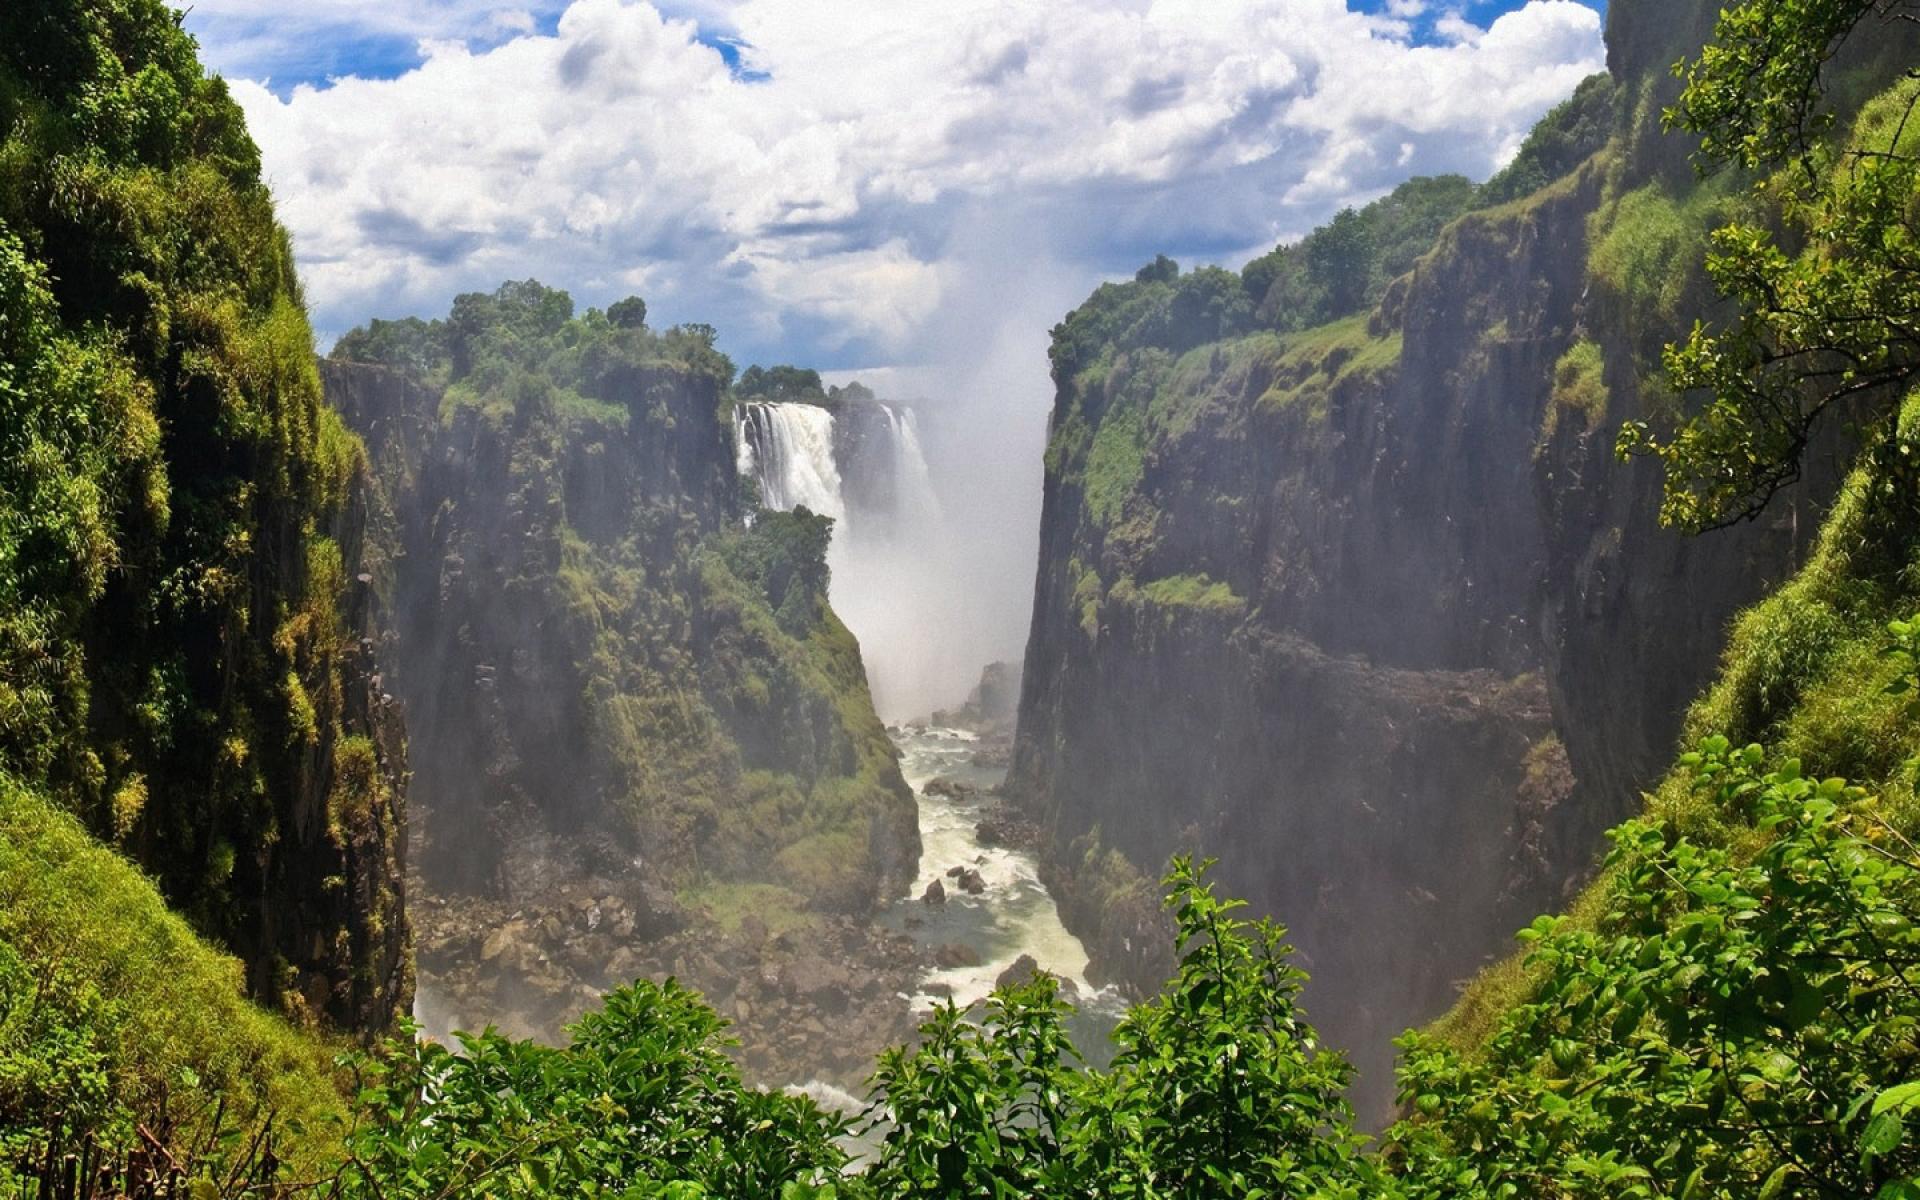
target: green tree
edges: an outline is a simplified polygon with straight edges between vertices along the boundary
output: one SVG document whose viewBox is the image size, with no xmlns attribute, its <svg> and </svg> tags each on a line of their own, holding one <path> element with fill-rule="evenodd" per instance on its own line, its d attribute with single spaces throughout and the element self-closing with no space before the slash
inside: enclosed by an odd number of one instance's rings
<svg viewBox="0 0 1920 1200">
<path fill-rule="evenodd" d="M 618 328 L 627 329 L 641 328 L 645 326 L 647 314 L 647 306 L 644 300 L 638 297 L 628 297 L 609 305 L 606 315 L 611 324 Z"/>
<path fill-rule="evenodd" d="M 348 1161 L 326 1194 L 366 1200 L 413 1200 L 457 1196 L 486 1196 L 509 1200 L 580 1196 L 688 1200 L 703 1197 L 779 1196 L 789 1184 L 826 1185 L 847 1160 L 835 1141 L 846 1125 L 804 1098 L 746 1088 L 724 1052 L 723 1022 L 692 993 L 670 981 L 619 988 L 573 1026 L 565 1048 L 507 1039 L 493 1031 L 461 1037 L 459 1054 L 430 1041 L 397 1040 L 380 1056 L 353 1056 L 347 1060 L 358 1077 L 359 1121 L 348 1137 Z"/>
<path fill-rule="evenodd" d="M 1805 779 L 1793 760 L 1768 770 L 1764 750 L 1712 737 L 1680 761 L 1713 808 L 1767 841 L 1750 859 L 1729 846 L 1696 841 L 1653 814 L 1614 830 L 1606 911 L 1594 929 L 1543 916 L 1526 932 L 1537 981 L 1480 1055 L 1470 1058 L 1419 1033 L 1403 1038 L 1402 1101 L 1417 1115 L 1390 1135 L 1409 1197 L 1812 1196 L 1913 1197 L 1920 1148 L 1907 1126 L 1920 1112 L 1920 1063 L 1911 1042 L 1920 996 L 1913 972 L 1920 946 L 1920 859 L 1875 798 L 1839 779 Z"/>
<path fill-rule="evenodd" d="M 1704 394 L 1705 404 L 1663 437 L 1646 422 L 1630 422 L 1621 430 L 1619 452 L 1656 454 L 1667 471 L 1662 521 L 1690 532 L 1716 528 L 1758 516 L 1777 492 L 1797 480 L 1810 438 L 1825 416 L 1844 408 L 1858 419 L 1869 446 L 1888 438 L 1899 398 L 1920 369 L 1920 123 L 1910 120 L 1920 99 L 1920 72 L 1908 68 L 1902 83 L 1867 108 L 1846 138 L 1830 137 L 1835 114 L 1823 105 L 1832 61 L 1848 38 L 1870 21 L 1890 49 L 1914 44 L 1906 28 L 1920 10 L 1892 0 L 1748 0 L 1721 13 L 1713 43 L 1683 69 L 1686 89 L 1665 118 L 1669 125 L 1701 136 L 1701 166 L 1767 172 L 1762 188 L 1779 197 L 1787 231 L 1739 222 L 1714 232 L 1706 265 L 1709 277 L 1740 313 L 1727 328 L 1697 326 L 1688 338 L 1667 348 L 1665 366 L 1677 390 Z"/>
<path fill-rule="evenodd" d="M 1311 235 L 1303 245 L 1308 275 L 1313 286 L 1324 296 L 1325 316 L 1330 318 L 1356 311 L 1361 307 L 1371 281 L 1375 240 L 1366 220 L 1357 209 L 1342 209 L 1330 223 Z"/>
</svg>

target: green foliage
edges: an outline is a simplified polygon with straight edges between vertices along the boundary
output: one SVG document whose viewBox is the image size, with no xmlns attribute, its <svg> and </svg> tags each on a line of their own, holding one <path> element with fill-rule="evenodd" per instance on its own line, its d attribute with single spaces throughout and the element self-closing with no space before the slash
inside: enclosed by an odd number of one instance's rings
<svg viewBox="0 0 1920 1200">
<path fill-rule="evenodd" d="M 1257 309 L 1259 326 L 1282 331 L 1304 330 L 1356 314 L 1378 301 L 1390 283 L 1413 268 L 1416 261 L 1431 249 L 1443 228 L 1481 202 L 1479 191 L 1464 177 L 1452 175 L 1409 179 L 1390 194 L 1360 209 L 1343 210 L 1329 223 L 1295 244 L 1282 246 L 1248 263 L 1241 273 L 1244 284 Z"/>
<path fill-rule="evenodd" d="M 1551 439 L 1563 414 L 1578 415 L 1583 430 L 1591 430 L 1604 418 L 1609 402 L 1609 393 L 1604 380 L 1605 363 L 1602 348 L 1592 340 L 1582 339 L 1573 344 L 1555 366 L 1552 391 L 1543 424 L 1542 440 Z"/>
<path fill-rule="evenodd" d="M 1103 524 L 1111 523 L 1118 518 L 1126 501 L 1140 482 L 1144 473 L 1144 412 L 1138 403 L 1125 403 L 1112 408 L 1095 433 L 1085 463 L 1084 485 L 1087 509 L 1093 519 Z"/>
<path fill-rule="evenodd" d="M 1199 345 L 1234 336 L 1251 327 L 1254 301 L 1238 277 L 1217 267 L 1204 267 L 1180 276 L 1174 262 L 1162 256 L 1127 284 L 1104 284 L 1052 331 L 1050 354 L 1055 381 L 1065 381 L 1104 358 L 1133 349 L 1156 349 L 1178 354 Z"/>
<path fill-rule="evenodd" d="M 454 407 L 473 407 L 502 420 L 548 403 L 562 416 L 622 422 L 630 412 L 656 424 L 664 422 L 668 395 L 687 385 L 727 387 L 733 364 L 713 347 L 713 330 L 704 326 L 677 326 L 658 333 L 645 325 L 646 303 L 636 296 L 575 316 L 571 295 L 531 280 L 504 283 L 493 292 L 457 295 L 447 319 L 375 320 L 340 337 L 330 356 L 341 361 L 375 363 L 411 373 L 431 384 L 447 387 Z M 533 401 L 529 390 L 546 391 L 548 399 Z"/>
<path fill-rule="evenodd" d="M 396 320 L 374 319 L 342 336 L 332 349 L 332 357 L 346 361 L 380 363 L 424 376 L 432 373 L 436 366 L 449 358 L 450 351 L 446 343 L 447 330 L 441 321 L 425 322 L 413 316 Z"/>
<path fill-rule="evenodd" d="M 1157 1000 L 1134 1009 L 1113 1034 L 1119 1048 L 1110 1071 L 1083 1071 L 1062 1030 L 1066 1011 L 1053 980 L 1045 977 L 996 991 L 978 1025 L 946 1006 L 923 1029 L 920 1047 L 889 1052 L 876 1075 L 873 1115 L 887 1122 L 880 1156 L 865 1182 L 881 1197 L 1228 1197 L 1357 1195 L 1372 1171 L 1359 1156 L 1342 1093 L 1351 1070 L 1340 1056 L 1314 1048 L 1314 1035 L 1295 1005 L 1303 975 L 1287 964 L 1282 931 L 1269 922 L 1248 923 L 1232 916 L 1239 903 L 1218 899 L 1204 879 L 1206 865 L 1179 858 L 1165 882 L 1177 925 L 1178 972 Z"/>
<path fill-rule="evenodd" d="M 606 311 L 606 318 L 614 327 L 624 329 L 642 328 L 646 325 L 647 307 L 645 301 L 638 296 L 625 298 L 610 305 Z"/>
<path fill-rule="evenodd" d="M 344 984 L 389 948 L 347 938 L 315 955 L 298 919 L 271 931 L 256 916 L 262 896 L 317 917 L 322 897 L 302 892 L 306 853 L 320 854 L 377 910 L 394 903 L 381 855 L 349 847 L 302 845 L 297 813 L 326 774 L 345 721 L 338 700 L 346 659 L 341 573 L 316 571 L 330 525 L 346 516 L 362 452 L 322 399 L 286 233 L 276 224 L 255 149 L 224 83 L 204 75 L 177 11 L 158 0 L 37 0 L 0 11 L 0 769 L 38 785 L 150 869 L 175 905 L 248 959 L 256 989 L 299 1011 L 305 1001 L 283 985 L 313 976 Z M 402 999 L 374 982 L 333 992 L 316 1018 L 378 1026 Z"/>
<path fill-rule="evenodd" d="M 832 534 L 832 518 L 816 515 L 802 507 L 793 511 L 762 511 L 748 530 L 728 533 L 717 542 L 719 555 L 735 575 L 758 589 L 783 630 L 794 636 L 804 636 L 816 623 L 827 602 L 830 576 L 826 555 Z"/>
<path fill-rule="evenodd" d="M 886 1051 L 875 1072 L 872 1115 L 887 1132 L 868 1180 L 876 1195 L 932 1200 L 948 1196 L 1015 1197 L 1063 1194 L 1071 1177 L 1069 1147 L 1078 1130 L 1076 1105 L 1086 1086 L 1063 1023 L 1070 1008 L 1059 999 L 1057 982 L 1047 975 L 994 992 L 978 1024 L 950 1002 L 941 1006 L 921 1029 L 918 1046 Z"/>
<path fill-rule="evenodd" d="M 1666 125 L 1701 135 L 1701 156 L 1709 164 L 1732 162 L 1753 170 L 1811 154 L 1821 134 L 1831 128 L 1835 115 L 1819 106 L 1827 90 L 1826 69 L 1842 43 L 1868 22 L 1912 20 L 1917 12 L 1909 0 L 1746 0 L 1722 10 L 1712 39 L 1695 60 L 1675 67 L 1686 86 L 1678 102 L 1665 115 Z"/>
<path fill-rule="evenodd" d="M 1678 317 L 1690 281 L 1695 275 L 1696 249 L 1711 220 L 1698 190 L 1677 198 L 1665 185 L 1655 182 L 1630 192 L 1597 212 L 1591 220 L 1588 269 L 1592 277 L 1616 297 L 1637 328 L 1670 329 Z"/>
<path fill-rule="evenodd" d="M 755 364 L 742 372 L 734 387 L 737 399 L 773 402 L 825 403 L 826 392 L 817 370 L 786 365 L 763 368 Z"/>
<path fill-rule="evenodd" d="M 1500 205 L 1524 198 L 1569 174 L 1605 147 L 1619 124 L 1620 89 L 1609 74 L 1601 73 L 1584 80 L 1569 99 L 1554 108 L 1531 130 L 1512 161 L 1483 185 L 1475 200 L 1481 205 Z"/>
<path fill-rule="evenodd" d="M 373 1200 L 412 1200 L 467 1195 L 530 1200 L 539 1197 L 618 1197 L 622 1200 L 696 1200 L 700 1197 L 776 1196 L 791 1185 L 822 1187 L 834 1179 L 847 1158 L 834 1141 L 845 1125 L 803 1098 L 745 1088 L 723 1050 L 721 1019 L 672 980 L 616 989 L 572 1028 L 565 1048 L 511 1040 L 491 1031 L 459 1038 L 459 1054 L 428 1041 L 395 1041 L 386 1054 L 349 1059 L 358 1079 L 357 1125 L 348 1138 L 349 1160 L 329 1194 Z"/>
<path fill-rule="evenodd" d="M 1920 1146 L 1904 1130 L 1916 1066 L 1912 1036 L 1920 999 L 1907 974 L 1920 940 L 1920 862 L 1869 795 L 1839 779 L 1805 779 L 1792 759 L 1769 772 L 1763 750 L 1712 737 L 1680 762 L 1703 802 L 1765 835 L 1767 844 L 1749 860 L 1678 833 L 1656 814 L 1615 830 L 1605 914 L 1593 928 L 1542 919 L 1521 936 L 1532 942 L 1533 986 L 1475 1061 L 1422 1035 L 1403 1039 L 1402 1100 L 1419 1115 L 1390 1135 L 1411 1196 L 1897 1195 L 1920 1166 Z"/>
<path fill-rule="evenodd" d="M 1770 183 L 1781 199 L 1788 235 L 1757 222 L 1733 223 L 1714 233 L 1706 268 L 1717 289 L 1740 309 L 1729 328 L 1696 327 L 1688 338 L 1669 347 L 1664 362 L 1677 390 L 1703 392 L 1705 403 L 1666 437 L 1639 421 L 1621 430 L 1620 453 L 1657 455 L 1668 475 L 1662 522 L 1692 532 L 1756 517 L 1780 490 L 1794 482 L 1814 429 L 1828 411 L 1844 405 L 1859 419 L 1868 446 L 1886 437 L 1899 400 L 1920 370 L 1920 242 L 1913 231 L 1920 212 L 1920 127 L 1909 120 L 1920 99 L 1920 79 L 1910 75 L 1863 111 L 1848 138 L 1837 143 L 1822 136 L 1834 114 L 1819 108 L 1822 70 L 1842 39 L 1871 14 L 1904 7 L 1861 0 L 1749 0 L 1722 13 L 1714 43 L 1684 69 L 1688 86 L 1667 120 L 1700 135 L 1705 161 L 1779 170 Z"/>
</svg>

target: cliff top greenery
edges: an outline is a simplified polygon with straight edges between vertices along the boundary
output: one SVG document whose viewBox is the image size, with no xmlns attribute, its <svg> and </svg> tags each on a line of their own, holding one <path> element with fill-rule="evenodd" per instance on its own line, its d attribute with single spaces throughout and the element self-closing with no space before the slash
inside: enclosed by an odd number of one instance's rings
<svg viewBox="0 0 1920 1200">
<path fill-rule="evenodd" d="M 557 389 L 562 403 L 579 409 L 621 412 L 644 390 L 635 380 L 646 372 L 696 376 L 721 389 L 733 381 L 733 363 L 714 347 L 715 331 L 709 326 L 688 323 L 657 332 L 645 324 L 646 304 L 636 296 L 577 314 L 570 294 L 531 280 L 504 283 L 492 293 L 464 293 L 455 298 L 447 318 L 375 320 L 342 336 L 330 352 L 334 359 L 379 364 L 412 372 L 426 382 L 446 389 L 454 403 L 485 404 L 507 394 L 517 375 L 536 374 Z"/>
<path fill-rule="evenodd" d="M 1164 254 L 1139 270 L 1131 282 L 1104 284 L 1054 329 L 1051 356 L 1055 380 L 1065 383 L 1102 355 L 1152 347 L 1175 353 L 1257 330 L 1297 333 L 1366 311 L 1433 246 L 1444 227 L 1466 212 L 1518 200 L 1569 174 L 1604 146 L 1618 124 L 1618 88 L 1608 75 L 1593 76 L 1536 126 L 1508 166 L 1480 186 L 1462 176 L 1416 177 L 1365 207 L 1342 210 L 1329 224 L 1250 261 L 1237 275 L 1215 266 L 1184 272 Z"/>
</svg>

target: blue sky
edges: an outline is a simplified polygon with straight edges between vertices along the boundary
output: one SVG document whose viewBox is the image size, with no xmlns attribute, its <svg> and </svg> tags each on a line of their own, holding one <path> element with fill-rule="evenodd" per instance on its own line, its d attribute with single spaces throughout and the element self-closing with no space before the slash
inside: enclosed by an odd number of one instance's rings
<svg viewBox="0 0 1920 1200">
<path fill-rule="evenodd" d="M 990 296 L 1009 319 L 1048 324 L 1096 283 L 1160 252 L 1232 265 L 1418 173 L 1490 174 L 1542 112 L 1602 63 L 1600 6 L 1564 0 L 1058 0 L 1045 6 L 994 0 L 900 0 L 886 6 L 750 0 L 195 0 L 186 19 L 210 65 L 235 81 L 297 246 L 317 327 L 328 339 L 372 315 L 442 314 L 455 293 L 530 274 L 573 291 L 583 305 L 640 292 L 662 319 L 712 322 L 740 361 L 796 359 L 832 368 L 923 365 L 951 352 L 951 316 Z"/>
</svg>

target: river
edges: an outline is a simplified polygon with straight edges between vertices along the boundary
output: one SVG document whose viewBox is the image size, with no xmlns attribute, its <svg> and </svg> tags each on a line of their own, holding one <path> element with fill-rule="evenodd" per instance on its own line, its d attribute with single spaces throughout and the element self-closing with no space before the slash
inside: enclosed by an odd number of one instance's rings
<svg viewBox="0 0 1920 1200">
<path fill-rule="evenodd" d="M 978 736 L 966 730 L 924 726 L 893 726 L 889 731 L 901 752 L 901 768 L 916 797 L 922 845 L 920 872 L 909 898 L 891 905 L 880 918 L 932 950 L 957 943 L 971 948 L 980 960 L 979 965 L 931 969 L 924 978 L 915 1006 L 929 1010 L 944 996 L 964 1006 L 986 998 L 999 975 L 1024 954 L 1032 957 L 1039 967 L 1072 984 L 1068 997 L 1078 1010 L 1070 1025 L 1078 1046 L 1091 1063 L 1103 1064 L 1111 1057 L 1107 1037 L 1124 1011 L 1124 1003 L 1112 989 L 1095 989 L 1086 978 L 1088 956 L 1081 942 L 1063 925 L 1056 903 L 1040 879 L 1038 865 L 1028 850 L 983 844 L 974 831 L 994 800 L 1006 771 L 977 763 Z M 947 872 L 956 866 L 978 870 L 986 887 L 979 896 L 968 895 Z M 938 778 L 952 779 L 975 790 L 962 796 L 929 793 L 926 785 Z M 944 904 L 927 904 L 918 898 L 938 879 L 949 897 Z"/>
</svg>

